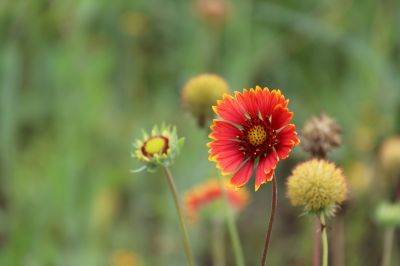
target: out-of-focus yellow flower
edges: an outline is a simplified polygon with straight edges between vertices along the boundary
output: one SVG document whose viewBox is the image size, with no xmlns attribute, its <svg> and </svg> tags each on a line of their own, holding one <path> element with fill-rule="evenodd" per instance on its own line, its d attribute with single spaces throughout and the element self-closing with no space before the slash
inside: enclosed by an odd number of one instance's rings
<svg viewBox="0 0 400 266">
<path fill-rule="evenodd" d="M 119 27 L 120 31 L 125 33 L 128 35 L 136 37 L 142 35 L 148 30 L 149 26 L 149 24 L 148 17 L 142 13 L 133 11 L 129 11 L 122 14 L 119 19 Z"/>
<path fill-rule="evenodd" d="M 353 145 L 358 151 L 366 153 L 372 151 L 375 142 L 376 136 L 377 133 L 373 130 L 373 128 L 368 126 L 362 125 L 357 125 L 353 131 L 352 132 L 351 137 L 351 141 Z"/>
<path fill-rule="evenodd" d="M 111 224 L 116 213 L 118 207 L 117 196 L 114 190 L 104 190 L 98 193 L 95 198 L 94 203 L 92 210 L 91 220 L 94 228 L 97 233 L 102 234 Z"/>
<path fill-rule="evenodd" d="M 368 165 L 367 164 L 360 161 L 356 161 L 351 164 L 347 169 L 346 173 L 347 173 L 348 180 L 350 193 L 353 198 L 353 196 L 355 197 L 364 193 L 368 190 L 368 188 L 371 183 L 373 173 L 373 169 Z"/>
<path fill-rule="evenodd" d="M 385 140 L 380 150 L 380 162 L 385 172 L 390 175 L 391 178 L 397 178 L 400 174 L 400 136 L 394 136 L 396 137 L 392 137 Z"/>
<path fill-rule="evenodd" d="M 322 213 L 329 216 L 334 214 L 337 204 L 341 203 L 346 199 L 347 193 L 347 187 L 344 176 L 341 169 L 337 168 L 334 164 L 323 160 L 318 160 L 314 159 L 303 163 L 297 166 L 293 171 L 287 182 L 287 195 L 293 206 L 303 206 L 306 213 Z"/>
<path fill-rule="evenodd" d="M 216 211 L 213 213 L 221 213 L 221 205 L 217 204 L 222 201 L 224 195 L 222 190 L 221 185 L 217 180 L 212 179 L 198 185 L 187 192 L 185 196 L 185 208 L 187 212 L 189 217 L 192 221 L 196 220 L 199 214 L 206 206 L 210 206 L 216 203 L 217 208 L 212 209 Z M 225 191 L 230 205 L 232 209 L 236 212 L 238 212 L 248 204 L 249 200 L 249 193 L 247 189 L 236 190 L 231 186 L 230 186 L 228 181 L 226 181 L 223 188 Z"/>
<path fill-rule="evenodd" d="M 143 266 L 143 264 L 141 260 L 137 255 L 130 251 L 126 250 L 116 250 L 112 255 L 112 259 L 111 265 L 114 266 Z"/>
<path fill-rule="evenodd" d="M 182 99 L 183 107 L 195 116 L 198 120 L 199 125 L 203 127 L 208 120 L 212 119 L 213 115 L 212 107 L 216 102 L 217 99 L 221 98 L 223 94 L 229 92 L 229 87 L 226 81 L 221 77 L 217 75 L 213 74 L 201 74 L 190 79 L 184 86 L 182 93 Z"/>
</svg>

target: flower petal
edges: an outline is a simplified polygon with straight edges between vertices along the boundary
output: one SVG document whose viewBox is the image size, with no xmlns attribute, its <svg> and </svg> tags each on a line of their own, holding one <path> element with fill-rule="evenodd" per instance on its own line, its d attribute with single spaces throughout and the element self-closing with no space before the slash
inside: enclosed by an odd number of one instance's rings
<svg viewBox="0 0 400 266">
<path fill-rule="evenodd" d="M 286 108 L 288 104 L 288 102 L 282 94 L 280 90 L 272 90 L 269 97 L 267 105 L 267 109 L 265 115 L 269 117 L 273 112 L 276 105 L 281 104 L 283 108 Z"/>
<path fill-rule="evenodd" d="M 288 111 L 288 109 L 283 107 L 281 104 L 279 104 L 275 106 L 275 107 L 272 114 L 272 120 L 271 124 L 272 128 L 276 130 L 280 129 L 285 126 L 289 123 L 293 116 L 293 113 Z"/>
<path fill-rule="evenodd" d="M 210 138 L 215 139 L 236 139 L 237 137 L 241 132 L 238 128 L 231 124 L 225 121 L 221 120 L 216 120 L 216 118 L 213 122 L 213 125 L 209 128 L 211 128 L 212 132 L 209 136 Z"/>
<path fill-rule="evenodd" d="M 250 89 L 250 91 L 245 90 L 244 88 L 243 93 L 237 92 L 235 93 L 235 97 L 237 101 L 242 108 L 242 110 L 252 117 L 253 118 L 258 116 L 258 110 L 256 94 L 254 90 L 255 89 Z"/>
<path fill-rule="evenodd" d="M 262 167 L 258 167 L 257 170 L 257 172 L 255 184 L 255 191 L 259 191 L 258 190 L 262 184 L 264 184 L 269 181 L 271 181 L 274 175 L 274 169 L 270 170 L 271 171 L 265 172 L 263 171 Z M 259 172 L 261 173 L 258 173 Z"/>
<path fill-rule="evenodd" d="M 282 131 L 278 133 L 277 137 L 279 141 L 279 142 L 275 147 L 280 159 L 283 159 L 287 158 L 292 148 L 296 145 L 300 143 L 300 142 L 295 131 L 295 126 L 292 124 L 287 125 Z"/>
<path fill-rule="evenodd" d="M 217 163 L 218 161 L 217 167 L 222 169 L 223 173 L 222 172 L 223 175 L 230 174 L 234 172 L 238 169 L 245 159 L 243 154 L 239 153 L 233 155 L 228 157 L 222 158 L 218 155 L 216 159 Z"/>
<path fill-rule="evenodd" d="M 245 115 L 240 108 L 240 107 L 237 101 L 231 96 L 227 94 L 224 94 L 223 99 L 224 100 L 219 100 L 217 101 L 218 105 L 212 107 L 215 113 L 225 120 L 233 123 L 238 125 L 242 123 L 246 120 L 246 116 Z"/>
<path fill-rule="evenodd" d="M 249 160 L 238 170 L 230 180 L 231 184 L 237 188 L 241 188 L 242 187 L 246 184 L 251 177 L 253 170 L 254 161 L 250 160 Z"/>
</svg>

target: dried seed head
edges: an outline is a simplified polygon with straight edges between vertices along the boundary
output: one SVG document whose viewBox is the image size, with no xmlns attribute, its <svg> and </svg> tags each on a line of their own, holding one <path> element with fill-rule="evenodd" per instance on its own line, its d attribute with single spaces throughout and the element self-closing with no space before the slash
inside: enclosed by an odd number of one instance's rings
<svg viewBox="0 0 400 266">
<path fill-rule="evenodd" d="M 304 150 L 310 153 L 313 157 L 324 158 L 326 157 L 326 154 L 334 148 L 339 147 L 341 143 L 341 128 L 337 125 L 336 121 L 331 118 L 322 112 L 319 117 L 312 116 L 305 124 L 301 132 L 302 142 L 302 146 Z"/>
</svg>

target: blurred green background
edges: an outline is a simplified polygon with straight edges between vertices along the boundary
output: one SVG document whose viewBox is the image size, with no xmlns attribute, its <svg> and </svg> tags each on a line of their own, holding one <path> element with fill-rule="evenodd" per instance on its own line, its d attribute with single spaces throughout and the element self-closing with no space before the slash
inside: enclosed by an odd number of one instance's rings
<svg viewBox="0 0 400 266">
<path fill-rule="evenodd" d="M 343 129 L 343 146 L 329 156 L 343 167 L 351 185 L 351 199 L 344 214 L 346 265 L 380 265 L 383 229 L 373 221 L 374 209 L 381 200 L 391 197 L 384 191 L 376 191 L 375 181 L 385 179 L 375 168 L 378 147 L 385 137 L 399 133 L 400 74 L 400 2 L 395 0 L 376 1 L 372 0 L 301 1 L 227 0 L 202 1 L 120 0 L 111 1 L 93 0 L 50 0 L 12 1 L 2 0 L 0 7 L 0 265 L 11 266 L 74 265 L 110 265 L 114 253 L 120 250 L 130 250 L 146 265 L 186 265 L 173 204 L 162 172 L 133 174 L 129 171 L 138 166 L 130 156 L 134 139 L 141 136 L 141 128 L 149 129 L 155 123 L 167 122 L 177 126 L 179 135 L 186 138 L 185 146 L 172 168 L 181 193 L 210 176 L 215 166 L 208 161 L 206 129 L 199 129 L 194 118 L 181 110 L 180 91 L 185 82 L 194 75 L 206 72 L 216 73 L 225 77 L 233 91 L 258 85 L 281 89 L 291 101 L 290 108 L 295 112 L 294 121 L 300 129 L 306 119 L 323 111 L 336 119 Z M 302 210 L 291 208 L 285 196 L 284 182 L 294 164 L 309 157 L 297 147 L 289 159 L 280 164 L 277 173 L 280 188 L 278 213 L 270 251 L 270 265 L 310 265 L 312 255 L 313 219 L 300 216 Z M 252 202 L 237 219 L 248 265 L 258 265 L 269 211 L 270 185 L 265 185 L 256 193 L 252 192 Z M 189 227 L 198 265 L 210 265 L 210 252 L 207 248 L 207 226 L 196 224 Z M 400 265 L 400 239 L 397 231 L 392 265 Z M 234 265 L 228 237 L 226 243 L 229 265 Z"/>
</svg>

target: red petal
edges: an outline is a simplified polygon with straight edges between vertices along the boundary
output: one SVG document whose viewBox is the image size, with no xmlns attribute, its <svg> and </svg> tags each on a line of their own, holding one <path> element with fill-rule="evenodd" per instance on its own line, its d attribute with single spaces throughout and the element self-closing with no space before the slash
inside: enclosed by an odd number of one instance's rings
<svg viewBox="0 0 400 266">
<path fill-rule="evenodd" d="M 256 88 L 256 96 L 257 100 L 258 108 L 263 117 L 265 117 L 267 113 L 268 101 L 269 101 L 270 93 L 269 89 L 267 88 L 261 89 L 258 85 Z"/>
<path fill-rule="evenodd" d="M 214 131 L 209 135 L 210 138 L 217 139 L 235 139 L 241 132 L 238 128 L 231 124 L 225 121 L 221 120 L 214 120 L 210 130 Z"/>
<path fill-rule="evenodd" d="M 254 161 L 250 160 L 244 164 L 234 175 L 231 179 L 230 181 L 232 185 L 233 185 L 237 188 L 243 187 L 248 181 L 250 178 L 252 174 L 253 170 Z"/>
<path fill-rule="evenodd" d="M 216 160 L 218 163 L 219 167 L 223 170 L 224 174 L 227 174 L 235 172 L 238 169 L 240 165 L 244 160 L 245 159 L 244 155 L 238 152 L 237 153 L 223 158 L 219 155 L 218 154 Z"/>
<path fill-rule="evenodd" d="M 210 148 L 210 155 L 213 157 L 219 154 L 221 154 L 233 152 L 239 152 L 240 144 L 239 142 L 223 140 L 216 140 L 218 141 L 214 141 L 209 144 Z"/>
<path fill-rule="evenodd" d="M 270 181 L 275 168 L 278 161 L 279 160 L 277 152 L 273 150 L 273 151 L 266 156 L 260 159 L 256 172 L 256 179 L 255 186 L 256 192 L 260 186 L 268 181 Z"/>
<path fill-rule="evenodd" d="M 295 126 L 292 124 L 290 124 L 284 128 L 277 136 L 279 142 L 275 147 L 280 159 L 284 159 L 287 158 L 292 148 L 300 142 L 295 131 Z"/>
<path fill-rule="evenodd" d="M 266 157 L 266 161 L 264 167 L 264 171 L 266 172 L 272 169 L 275 169 L 276 167 L 276 165 L 279 159 L 277 152 L 274 150 L 272 150 Z"/>
<path fill-rule="evenodd" d="M 237 92 L 235 93 L 235 97 L 237 101 L 242 108 L 242 110 L 249 114 L 251 118 L 252 117 L 257 117 L 258 115 L 258 111 L 257 100 L 256 95 L 254 89 L 250 89 L 250 91 L 245 90 L 244 88 L 243 93 Z"/>
<path fill-rule="evenodd" d="M 213 106 L 213 110 L 221 117 L 225 120 L 231 122 L 235 124 L 242 124 L 246 119 L 246 117 L 240 108 L 239 104 L 235 100 L 232 96 L 225 94 L 224 93 L 223 100 L 218 100 L 218 104 L 217 106 Z"/>
<path fill-rule="evenodd" d="M 289 123 L 293 116 L 293 113 L 288 111 L 288 109 L 281 106 L 283 105 L 279 104 L 274 108 L 272 115 L 272 125 L 271 125 L 273 129 L 277 130 L 285 126 Z"/>
<path fill-rule="evenodd" d="M 281 104 L 283 108 L 286 108 L 288 104 L 288 103 L 287 99 L 286 101 L 280 90 L 272 90 L 270 94 L 267 106 L 266 114 L 264 115 L 269 116 L 273 113 L 273 112 L 276 105 Z"/>
<path fill-rule="evenodd" d="M 274 169 L 272 169 L 266 172 L 263 167 L 260 160 L 260 163 L 257 168 L 256 178 L 255 185 L 255 191 L 257 191 L 260 187 L 263 183 L 264 184 L 269 181 L 272 180 L 274 173 Z"/>
</svg>

